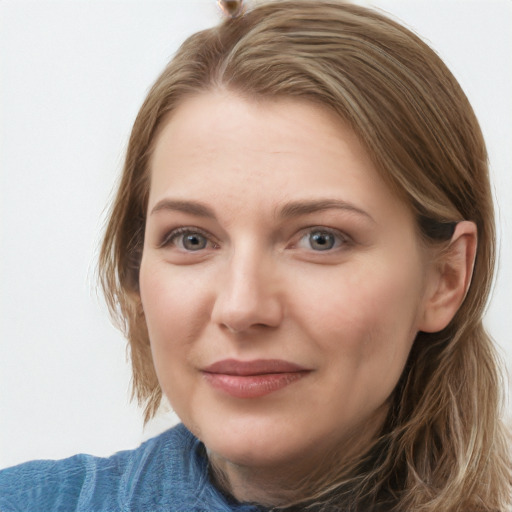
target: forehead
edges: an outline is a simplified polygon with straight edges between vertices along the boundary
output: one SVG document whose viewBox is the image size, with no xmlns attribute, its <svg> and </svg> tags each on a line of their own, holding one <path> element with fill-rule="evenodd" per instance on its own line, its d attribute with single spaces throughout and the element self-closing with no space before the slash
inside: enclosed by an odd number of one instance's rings
<svg viewBox="0 0 512 512">
<path fill-rule="evenodd" d="M 248 100 L 226 90 L 200 94 L 185 100 L 166 121 L 157 138 L 151 162 L 151 183 L 149 208 L 167 195 L 174 197 L 218 202 L 225 199 L 234 208 L 249 209 L 254 204 L 261 208 L 265 205 L 272 207 L 277 203 L 302 198 L 332 197 L 337 199 L 357 202 L 359 207 L 374 213 L 394 207 L 405 209 L 376 171 L 366 150 L 350 128 L 325 107 L 306 101 L 287 99 L 256 101 Z"/>
</svg>

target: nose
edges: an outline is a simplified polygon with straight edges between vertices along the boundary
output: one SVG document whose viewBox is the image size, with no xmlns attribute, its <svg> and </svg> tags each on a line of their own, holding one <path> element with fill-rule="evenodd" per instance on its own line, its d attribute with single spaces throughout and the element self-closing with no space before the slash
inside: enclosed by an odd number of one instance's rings
<svg viewBox="0 0 512 512">
<path fill-rule="evenodd" d="M 276 267 L 271 256 L 265 256 L 247 248 L 233 254 L 222 273 L 218 290 L 212 312 L 212 321 L 223 328 L 235 333 L 241 333 L 260 328 L 275 328 L 279 326 L 283 317 L 284 306 L 280 288 L 280 281 L 277 275 Z"/>
</svg>

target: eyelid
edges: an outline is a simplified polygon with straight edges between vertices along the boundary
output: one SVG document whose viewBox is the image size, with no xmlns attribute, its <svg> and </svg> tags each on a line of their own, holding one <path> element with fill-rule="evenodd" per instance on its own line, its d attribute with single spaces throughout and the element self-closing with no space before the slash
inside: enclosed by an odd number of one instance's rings
<svg viewBox="0 0 512 512">
<path fill-rule="evenodd" d="M 353 243 L 353 239 L 351 237 L 341 230 L 324 226 L 317 225 L 315 226 L 308 227 L 300 230 L 294 238 L 296 241 L 292 243 L 291 248 L 298 248 L 298 244 L 307 236 L 315 232 L 321 232 L 333 235 L 335 237 L 341 242 L 339 246 L 329 250 L 326 250 L 325 253 L 333 252 Z M 314 251 L 311 249 L 313 252 L 317 252 L 321 253 L 323 251 Z"/>
<path fill-rule="evenodd" d="M 316 231 L 331 234 L 337 238 L 341 243 L 340 245 L 345 247 L 349 245 L 353 244 L 353 239 L 346 233 L 338 229 L 320 225 L 315 225 L 300 229 L 293 238 L 293 242 L 287 246 L 292 249 L 297 248 L 299 243 L 304 237 L 313 233 Z M 215 237 L 209 232 L 196 226 L 180 226 L 165 232 L 157 246 L 159 248 L 164 248 L 168 246 L 180 235 L 190 233 L 195 233 L 199 234 L 207 239 L 209 244 L 213 244 L 214 248 L 218 248 L 219 244 Z M 325 253 L 332 252 L 336 249 L 341 249 L 338 247 L 325 251 Z M 320 251 L 314 251 L 310 249 L 314 252 L 322 252 Z"/>
<path fill-rule="evenodd" d="M 190 233 L 195 233 L 199 234 L 207 239 L 209 243 L 217 247 L 218 245 L 215 240 L 213 236 L 208 232 L 198 227 L 194 226 L 180 226 L 169 231 L 163 236 L 161 241 L 158 245 L 158 248 L 163 248 L 171 245 L 174 240 L 180 235 Z"/>
</svg>

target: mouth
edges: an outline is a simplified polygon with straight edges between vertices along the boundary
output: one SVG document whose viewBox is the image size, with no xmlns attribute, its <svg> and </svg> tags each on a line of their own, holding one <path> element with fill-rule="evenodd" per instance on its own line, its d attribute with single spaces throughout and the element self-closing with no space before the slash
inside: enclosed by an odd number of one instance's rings
<svg viewBox="0 0 512 512">
<path fill-rule="evenodd" d="M 283 360 L 264 360 L 242 361 L 228 359 L 216 362 L 202 370 L 203 377 L 215 389 L 237 398 L 258 398 L 276 392 L 301 379 L 309 374 L 311 370 Z"/>
</svg>

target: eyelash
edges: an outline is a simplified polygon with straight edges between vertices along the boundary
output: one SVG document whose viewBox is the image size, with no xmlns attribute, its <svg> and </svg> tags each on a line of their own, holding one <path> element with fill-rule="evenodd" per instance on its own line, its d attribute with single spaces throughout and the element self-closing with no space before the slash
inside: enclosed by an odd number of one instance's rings
<svg viewBox="0 0 512 512">
<path fill-rule="evenodd" d="M 310 238 L 313 234 L 318 233 L 322 235 L 329 235 L 335 238 L 334 243 L 337 244 L 335 247 L 331 247 L 324 250 L 318 250 L 316 251 L 311 248 L 312 251 L 320 253 L 325 252 L 333 252 L 338 249 L 342 249 L 351 243 L 351 239 L 345 234 L 338 230 L 321 226 L 313 226 L 301 231 L 301 235 L 298 241 L 294 246 L 297 247 L 300 242 L 309 236 Z"/>
<path fill-rule="evenodd" d="M 338 249 L 342 249 L 349 245 L 353 242 L 349 236 L 338 230 L 321 226 L 313 226 L 301 230 L 300 235 L 297 242 L 293 243 L 289 248 L 297 248 L 302 240 L 316 233 L 323 235 L 329 235 L 335 238 L 336 247 L 330 247 L 324 250 L 315 250 L 311 248 L 311 252 L 322 253 L 331 253 Z M 194 227 L 181 227 L 173 230 L 165 236 L 159 246 L 161 248 L 168 247 L 172 245 L 177 246 L 176 241 L 184 235 L 199 235 L 205 238 L 207 244 L 211 244 L 214 249 L 218 248 L 219 244 L 212 240 L 212 235 L 200 228 Z M 179 247 L 182 251 L 191 253 L 196 251 L 184 249 L 183 247 Z M 201 251 L 204 248 L 199 248 L 197 252 Z"/>
<path fill-rule="evenodd" d="M 208 243 L 213 244 L 215 249 L 219 245 L 212 241 L 212 236 L 207 232 L 199 228 L 193 227 L 181 227 L 173 230 L 165 236 L 159 247 L 162 248 L 172 245 L 176 246 L 176 240 L 181 236 L 188 234 L 192 235 L 196 234 L 200 235 L 206 239 Z M 195 252 L 193 251 L 185 251 L 188 252 Z"/>
</svg>

